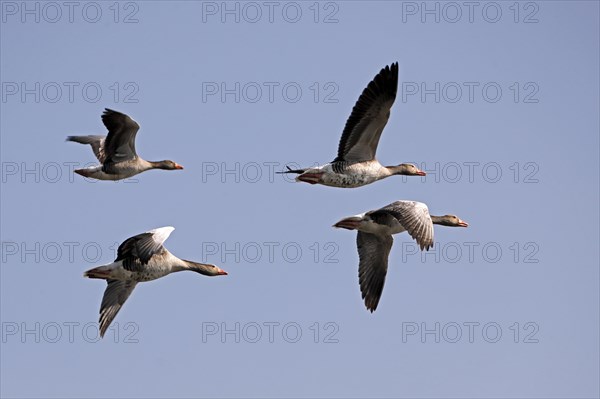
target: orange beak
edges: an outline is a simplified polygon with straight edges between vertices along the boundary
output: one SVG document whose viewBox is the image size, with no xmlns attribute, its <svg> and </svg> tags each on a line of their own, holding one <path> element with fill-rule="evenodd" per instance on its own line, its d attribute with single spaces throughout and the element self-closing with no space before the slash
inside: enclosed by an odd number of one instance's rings
<svg viewBox="0 0 600 399">
<path fill-rule="evenodd" d="M 175 164 L 175 169 L 184 169 L 183 166 L 179 165 L 180 164 Z"/>
<path fill-rule="evenodd" d="M 468 223 L 459 219 L 459 221 L 458 226 L 461 227 L 468 227 Z"/>
<path fill-rule="evenodd" d="M 355 230 L 360 225 L 361 219 L 353 216 L 354 217 L 349 217 L 341 220 L 333 225 L 332 227 L 338 228 L 342 228 L 350 230 Z"/>
<path fill-rule="evenodd" d="M 421 176 L 426 176 L 426 172 L 419 170 L 418 170 L 416 174 L 416 175 Z"/>
<path fill-rule="evenodd" d="M 219 273 L 218 271 L 217 275 L 227 275 L 229 274 L 225 271 L 221 269 L 219 269 Z"/>
</svg>

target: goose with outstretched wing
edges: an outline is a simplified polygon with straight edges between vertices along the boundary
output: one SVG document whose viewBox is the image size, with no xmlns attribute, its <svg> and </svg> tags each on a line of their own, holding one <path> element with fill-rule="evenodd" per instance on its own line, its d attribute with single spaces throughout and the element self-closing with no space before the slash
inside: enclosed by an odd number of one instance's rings
<svg viewBox="0 0 600 399">
<path fill-rule="evenodd" d="M 135 141 L 137 133 L 140 127 L 138 123 L 127 115 L 107 108 L 102 115 L 102 120 L 108 131 L 108 136 L 95 135 L 79 136 L 68 136 L 66 140 L 91 145 L 93 151 L 100 164 L 95 166 L 75 170 L 74 172 L 88 178 L 103 180 L 119 180 L 131 177 L 148 170 L 155 169 L 173 170 L 184 169 L 181 165 L 169 160 L 157 161 L 146 161 L 137 155 L 135 147 Z"/>
<path fill-rule="evenodd" d="M 424 203 L 413 201 L 397 201 L 380 209 L 345 218 L 336 223 L 334 227 L 357 231 L 357 245 L 359 256 L 359 281 L 362 297 L 368 310 L 372 312 L 377 308 L 383 289 L 388 267 L 388 260 L 393 242 L 393 235 L 407 231 L 410 235 L 419 245 L 422 250 L 429 250 L 433 245 L 434 231 L 433 224 L 455 227 L 467 227 L 468 223 L 453 215 L 431 216 L 427 207 Z"/>
<path fill-rule="evenodd" d="M 398 83 L 398 63 L 393 63 L 380 71 L 364 90 L 355 105 L 347 121 L 339 144 L 337 157 L 330 163 L 316 167 L 300 169 L 290 169 L 279 173 L 287 173 L 298 174 L 295 180 L 312 184 L 320 184 L 328 186 L 350 188 L 359 187 L 393 175 L 423 176 L 427 173 L 420 170 L 413 164 L 404 163 L 396 166 L 383 166 L 376 160 L 376 151 L 382 133 L 388 121 L 390 114 L 390 110 L 396 98 Z"/>
<path fill-rule="evenodd" d="M 199 263 L 178 258 L 166 249 L 163 244 L 174 229 L 173 227 L 162 227 L 128 238 L 118 247 L 117 257 L 113 263 L 97 267 L 85 272 L 84 277 L 106 280 L 108 285 L 106 289 L 101 303 L 99 324 L 101 337 L 103 337 L 106 331 L 117 314 L 138 283 L 154 280 L 165 276 L 171 273 L 188 270 L 209 276 L 227 275 L 227 273 L 215 265 Z"/>
</svg>

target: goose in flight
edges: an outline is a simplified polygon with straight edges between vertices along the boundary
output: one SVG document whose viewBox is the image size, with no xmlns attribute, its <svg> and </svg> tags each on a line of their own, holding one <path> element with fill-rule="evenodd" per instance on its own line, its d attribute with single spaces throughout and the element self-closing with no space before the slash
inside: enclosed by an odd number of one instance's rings
<svg viewBox="0 0 600 399">
<path fill-rule="evenodd" d="M 108 131 L 108 135 L 67 136 L 67 140 L 83 144 L 90 144 L 95 155 L 101 164 L 96 166 L 75 170 L 74 172 L 88 178 L 103 180 L 121 180 L 151 169 L 162 169 L 169 170 L 184 169 L 181 165 L 169 160 L 154 162 L 144 160 L 137 155 L 135 148 L 135 138 L 140 127 L 138 123 L 125 114 L 106 108 L 101 118 Z"/>
<path fill-rule="evenodd" d="M 295 180 L 315 184 L 320 184 L 329 186 L 350 188 L 362 186 L 393 175 L 425 176 L 426 173 L 418 169 L 415 165 L 406 163 L 395 166 L 382 166 L 375 158 L 377 147 L 383 130 L 388 122 L 390 111 L 396 97 L 398 84 L 398 63 L 393 63 L 380 71 L 364 90 L 353 108 L 350 116 L 347 121 L 339 144 L 337 157 L 330 163 L 320 166 L 294 170 L 288 167 L 287 171 L 277 173 L 289 173 L 298 174 Z"/>
<path fill-rule="evenodd" d="M 161 227 L 126 239 L 118 248 L 117 257 L 113 263 L 97 267 L 85 272 L 84 277 L 106 280 L 108 285 L 106 289 L 101 303 L 99 323 L 100 327 L 100 336 L 102 337 L 121 308 L 138 283 L 157 279 L 174 272 L 189 270 L 208 276 L 228 275 L 227 273 L 215 265 L 199 263 L 181 259 L 173 255 L 162 245 L 174 229 L 173 227 Z"/>
<path fill-rule="evenodd" d="M 376 309 L 382 293 L 388 266 L 388 258 L 393 242 L 392 235 L 407 231 L 418 244 L 422 250 L 428 250 L 433 246 L 434 224 L 455 227 L 465 227 L 469 225 L 454 215 L 430 216 L 427 206 L 423 203 L 412 201 L 397 201 L 380 209 L 345 218 L 336 223 L 333 227 L 351 230 L 358 230 L 357 237 L 357 244 L 359 256 L 359 282 L 362 295 L 367 309 L 372 312 Z"/>
</svg>

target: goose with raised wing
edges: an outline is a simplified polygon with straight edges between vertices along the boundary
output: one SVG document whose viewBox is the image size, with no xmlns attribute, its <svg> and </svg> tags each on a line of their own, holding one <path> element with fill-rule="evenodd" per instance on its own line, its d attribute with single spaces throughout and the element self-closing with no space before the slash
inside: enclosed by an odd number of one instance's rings
<svg viewBox="0 0 600 399">
<path fill-rule="evenodd" d="M 382 132 L 388 121 L 390 114 L 390 110 L 396 98 L 398 83 L 398 63 L 393 63 L 380 71 L 364 90 L 353 108 L 350 116 L 347 121 L 339 144 L 337 157 L 330 163 L 318 167 L 299 169 L 295 170 L 287 167 L 288 171 L 278 172 L 298 174 L 295 180 L 312 184 L 320 184 L 328 186 L 350 188 L 362 186 L 393 175 L 423 176 L 427 174 L 420 170 L 413 164 L 405 163 L 394 166 L 383 166 L 375 159 L 376 151 Z"/>
<path fill-rule="evenodd" d="M 171 273 L 187 270 L 192 271 L 208 276 L 228 275 L 227 273 L 215 265 L 199 263 L 178 258 L 168 251 L 163 245 L 164 241 L 168 238 L 174 229 L 173 227 L 162 227 L 128 238 L 118 247 L 117 257 L 113 263 L 97 267 L 85 272 L 84 277 L 106 280 L 108 285 L 106 289 L 101 303 L 99 323 L 101 337 L 103 337 L 106 331 L 117 314 L 138 283 L 154 280 L 165 276 Z"/>
<path fill-rule="evenodd" d="M 146 161 L 137 155 L 135 147 L 135 138 L 140 127 L 138 123 L 126 114 L 106 108 L 101 118 L 108 131 L 108 135 L 67 136 L 67 141 L 90 145 L 96 157 L 101 164 L 96 166 L 75 170 L 74 172 L 88 178 L 103 180 L 119 180 L 131 177 L 145 171 L 153 169 L 176 170 L 184 168 L 171 160 L 155 161 Z"/>
<path fill-rule="evenodd" d="M 428 250 L 433 246 L 434 238 L 434 224 L 453 227 L 465 227 L 469 225 L 455 215 L 431 216 L 427 207 L 424 203 L 413 201 L 397 201 L 379 209 L 345 218 L 336 223 L 333 227 L 351 230 L 358 230 L 357 237 L 357 244 L 359 256 L 359 284 L 366 308 L 372 312 L 377 308 L 383 289 L 387 272 L 389 255 L 393 242 L 392 235 L 407 231 L 410 235 L 419 245 L 422 250 Z"/>
</svg>

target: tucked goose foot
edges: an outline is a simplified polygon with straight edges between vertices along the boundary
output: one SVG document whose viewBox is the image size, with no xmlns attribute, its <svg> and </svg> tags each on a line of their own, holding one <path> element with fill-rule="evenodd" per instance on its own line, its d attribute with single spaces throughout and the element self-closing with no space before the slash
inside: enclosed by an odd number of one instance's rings
<svg viewBox="0 0 600 399">
<path fill-rule="evenodd" d="M 296 180 L 299 181 L 305 182 L 311 184 L 316 184 L 320 182 L 321 178 L 324 173 L 323 172 L 320 172 L 316 173 L 305 173 L 297 177 Z"/>
</svg>

